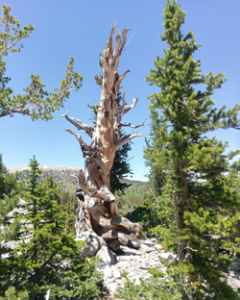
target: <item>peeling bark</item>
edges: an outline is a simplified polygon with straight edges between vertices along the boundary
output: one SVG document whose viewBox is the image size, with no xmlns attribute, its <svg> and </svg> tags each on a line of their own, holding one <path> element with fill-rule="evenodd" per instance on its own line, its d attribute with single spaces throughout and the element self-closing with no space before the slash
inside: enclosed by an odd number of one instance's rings
<svg viewBox="0 0 240 300">
<path fill-rule="evenodd" d="M 78 213 L 76 228 L 77 231 L 92 230 L 104 239 L 113 250 L 117 250 L 121 244 L 137 248 L 140 246 L 139 240 L 141 237 L 142 226 L 138 224 L 135 224 L 126 219 L 118 216 L 117 202 L 114 196 L 111 192 L 110 181 L 110 172 L 114 161 L 115 153 L 118 149 L 134 137 L 142 136 L 145 134 L 133 133 L 125 136 L 119 139 L 119 129 L 123 126 L 128 126 L 133 128 L 137 128 L 144 125 L 145 120 L 141 125 L 134 126 L 129 123 L 121 123 L 122 116 L 132 109 L 137 106 L 138 98 L 133 100 L 133 104 L 127 105 L 124 92 L 122 99 L 123 103 L 120 111 L 116 102 L 116 94 L 123 79 L 130 71 L 129 69 L 121 75 L 118 74 L 118 67 L 121 56 L 126 46 L 126 36 L 129 28 L 122 30 L 122 39 L 119 34 L 116 37 L 116 46 L 113 50 L 113 40 L 115 25 L 113 23 L 110 33 L 109 39 L 103 51 L 102 62 L 103 73 L 101 97 L 98 110 L 96 128 L 91 125 L 86 125 L 81 120 L 65 115 L 61 115 L 79 130 L 89 135 L 92 139 L 91 143 L 88 145 L 83 141 L 80 135 L 69 129 L 65 130 L 75 136 L 79 143 L 85 160 L 85 168 L 79 171 L 79 174 L 73 175 L 78 179 L 81 188 L 77 191 L 77 195 L 80 201 L 80 206 Z"/>
</svg>

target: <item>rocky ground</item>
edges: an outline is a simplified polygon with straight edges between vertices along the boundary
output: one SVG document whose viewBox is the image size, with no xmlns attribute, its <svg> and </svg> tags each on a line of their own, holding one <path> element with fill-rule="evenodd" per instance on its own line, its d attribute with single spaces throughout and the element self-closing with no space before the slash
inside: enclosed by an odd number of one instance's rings
<svg viewBox="0 0 240 300">
<path fill-rule="evenodd" d="M 166 261 L 171 261 L 176 259 L 176 255 L 170 252 L 166 252 L 161 244 L 159 244 L 155 238 L 143 240 L 140 250 L 131 249 L 121 245 L 121 249 L 118 253 L 114 253 L 105 246 L 102 246 L 100 250 L 95 254 L 100 260 L 98 266 L 99 271 L 103 272 L 104 276 L 103 283 L 102 281 L 103 290 L 109 294 L 101 299 L 118 300 L 113 296 L 119 287 L 124 287 L 124 283 L 126 282 L 126 278 L 123 276 L 123 272 L 128 272 L 127 277 L 137 285 L 140 285 L 140 278 L 145 279 L 149 278 L 152 275 L 146 270 L 149 268 L 158 268 L 161 272 L 165 273 L 166 269 L 164 265 L 160 262 L 160 258 Z M 228 284 L 235 290 L 240 290 L 240 262 L 237 258 L 233 260 L 233 265 L 229 271 L 227 277 Z"/>
<path fill-rule="evenodd" d="M 172 253 L 165 253 L 165 252 L 161 244 L 158 244 L 156 239 L 152 239 L 147 239 L 142 241 L 142 244 L 140 250 L 131 249 L 125 246 L 121 246 L 121 250 L 116 253 L 114 253 L 105 246 L 102 246 L 96 255 L 100 260 L 98 266 L 99 271 L 103 272 L 104 276 L 103 283 L 103 290 L 109 293 L 109 299 L 114 299 L 113 296 L 119 287 L 123 287 L 126 280 L 126 278 L 122 276 L 123 271 L 128 273 L 127 277 L 132 281 L 135 281 L 135 284 L 140 285 L 140 278 L 145 279 L 151 276 L 147 269 L 150 268 L 158 268 L 161 272 L 165 272 L 165 267 L 160 261 L 160 257 L 166 261 L 174 260 L 177 256 Z"/>
</svg>

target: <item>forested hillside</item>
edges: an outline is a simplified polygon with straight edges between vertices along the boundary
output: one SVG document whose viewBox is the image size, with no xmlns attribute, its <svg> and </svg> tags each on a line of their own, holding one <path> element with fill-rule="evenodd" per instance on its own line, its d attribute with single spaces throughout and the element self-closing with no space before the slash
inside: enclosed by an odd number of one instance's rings
<svg viewBox="0 0 240 300">
<path fill-rule="evenodd" d="M 79 170 L 78 168 L 65 166 L 50 166 L 40 165 L 39 168 L 43 171 L 39 176 L 39 182 L 41 182 L 45 179 L 47 175 L 53 177 L 55 182 L 61 186 L 63 190 L 67 192 L 74 193 L 79 185 L 78 180 L 70 175 L 78 174 Z M 142 197 L 144 192 L 144 188 L 149 184 L 146 182 L 125 179 L 121 181 L 130 186 L 125 189 L 125 195 L 121 197 L 122 199 L 138 197 Z M 26 164 L 22 166 L 6 168 L 11 175 L 19 171 L 19 180 L 22 181 L 27 174 L 26 170 L 29 168 Z"/>
<path fill-rule="evenodd" d="M 39 167 L 42 171 L 42 172 L 39 177 L 39 182 L 41 182 L 45 179 L 47 175 L 52 176 L 57 184 L 61 185 L 61 186 L 64 191 L 75 192 L 76 189 L 78 185 L 77 179 L 73 177 L 70 176 L 78 173 L 78 169 L 73 167 L 59 166 L 48 166 L 40 165 Z M 19 172 L 19 180 L 22 181 L 25 177 L 27 173 L 26 171 L 29 167 L 25 165 L 21 166 L 8 168 L 9 173 L 12 173 Z"/>
<path fill-rule="evenodd" d="M 76 178 L 70 175 L 78 174 L 79 169 L 73 167 L 61 166 L 50 166 L 40 165 L 39 168 L 43 171 L 39 176 L 38 181 L 42 183 L 47 176 L 52 176 L 55 182 L 61 187 L 62 193 L 62 197 L 66 199 L 66 195 L 69 195 L 71 201 L 76 200 L 75 193 L 77 188 L 79 184 Z M 120 196 L 116 195 L 119 207 L 119 213 L 123 215 L 133 211 L 137 206 L 141 205 L 143 201 L 143 196 L 145 191 L 145 187 L 149 184 L 146 182 L 138 181 L 123 179 L 120 181 L 128 186 L 124 189 L 124 194 Z M 15 172 L 19 172 L 19 181 L 23 181 L 27 173 L 26 171 L 29 167 L 25 165 L 21 166 L 8 168 L 9 174 L 14 174 Z M 75 214 L 76 210 L 76 204 L 73 208 L 72 213 Z M 74 224 L 72 229 L 74 231 Z M 73 215 L 72 217 L 72 223 L 73 221 Z"/>
</svg>

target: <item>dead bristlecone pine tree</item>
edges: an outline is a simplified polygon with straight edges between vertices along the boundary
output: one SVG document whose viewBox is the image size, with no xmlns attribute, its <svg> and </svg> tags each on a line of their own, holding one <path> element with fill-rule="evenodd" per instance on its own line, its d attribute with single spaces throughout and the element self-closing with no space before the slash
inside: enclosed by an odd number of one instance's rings
<svg viewBox="0 0 240 300">
<path fill-rule="evenodd" d="M 79 173 L 74 175 L 79 179 L 80 187 L 76 192 L 80 205 L 77 212 L 76 229 L 77 239 L 85 239 L 88 246 L 87 256 L 93 255 L 102 245 L 106 245 L 111 249 L 115 251 L 120 249 L 120 245 L 136 248 L 140 248 L 140 243 L 142 227 L 140 224 L 131 222 L 127 219 L 118 215 L 117 203 L 115 197 L 111 191 L 110 182 L 110 172 L 113 164 L 116 151 L 122 146 L 133 138 L 144 135 L 139 133 L 133 133 L 120 138 L 119 131 L 122 126 L 129 126 L 133 128 L 144 126 L 144 122 L 140 125 L 134 126 L 129 123 L 121 123 L 122 117 L 137 105 L 138 99 L 134 99 L 132 105 L 127 105 L 123 93 L 122 98 L 122 105 L 120 110 L 115 100 L 117 92 L 123 79 L 130 70 L 128 70 L 122 75 L 118 75 L 118 67 L 121 56 L 125 48 L 128 28 L 122 31 L 122 37 L 117 34 L 115 50 L 113 49 L 114 23 L 111 29 L 110 36 L 101 58 L 103 74 L 102 83 L 101 98 L 98 110 L 96 128 L 91 125 L 87 125 L 78 119 L 66 115 L 62 115 L 79 130 L 89 135 L 92 140 L 89 145 L 84 142 L 79 134 L 75 133 L 69 129 L 65 130 L 75 136 L 79 142 L 85 161 L 85 168 L 80 170 Z M 92 245 L 98 244 L 97 248 Z"/>
</svg>

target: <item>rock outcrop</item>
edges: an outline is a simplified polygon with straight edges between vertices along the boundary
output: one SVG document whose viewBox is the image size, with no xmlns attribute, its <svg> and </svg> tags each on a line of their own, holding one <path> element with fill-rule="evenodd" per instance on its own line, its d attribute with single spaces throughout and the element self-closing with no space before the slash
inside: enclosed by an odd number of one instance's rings
<svg viewBox="0 0 240 300">
<path fill-rule="evenodd" d="M 165 266 L 160 261 L 160 257 L 166 261 L 170 261 L 176 259 L 176 255 L 172 253 L 166 253 L 163 248 L 161 244 L 158 244 L 156 239 L 147 239 L 141 241 L 141 246 L 138 250 L 129 248 L 124 246 L 121 246 L 119 251 L 115 253 L 110 250 L 107 246 L 102 246 L 95 256 L 100 259 L 99 263 L 97 267 L 100 272 L 103 272 L 103 283 L 102 281 L 103 288 L 111 297 L 116 292 L 119 287 L 123 287 L 126 279 L 123 275 L 123 271 L 128 273 L 127 277 L 138 285 L 140 284 L 140 278 L 146 279 L 152 276 L 147 269 L 150 268 L 158 268 L 163 274 L 166 270 Z"/>
</svg>

